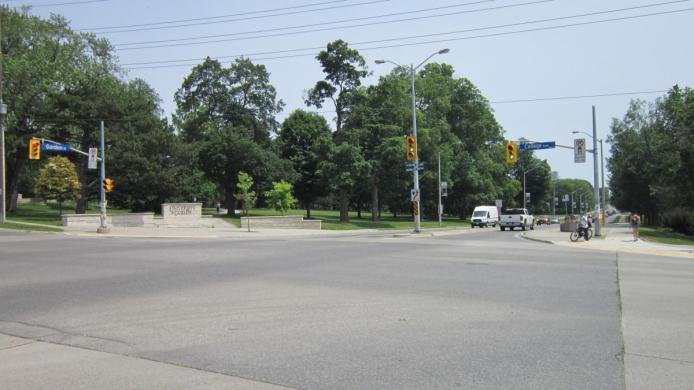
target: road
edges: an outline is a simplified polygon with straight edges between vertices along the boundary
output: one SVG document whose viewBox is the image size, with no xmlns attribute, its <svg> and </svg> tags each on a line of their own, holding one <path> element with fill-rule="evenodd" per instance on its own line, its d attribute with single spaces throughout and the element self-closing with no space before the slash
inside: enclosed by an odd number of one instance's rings
<svg viewBox="0 0 694 390">
<path fill-rule="evenodd" d="M 132 357 L 293 388 L 328 389 L 501 389 L 623 389 L 625 385 L 616 260 L 614 253 L 577 250 L 518 239 L 517 232 L 501 232 L 496 229 L 477 229 L 466 232 L 438 236 L 382 233 L 333 237 L 256 240 L 170 240 L 79 238 L 56 234 L 0 233 L 0 333 Z"/>
</svg>

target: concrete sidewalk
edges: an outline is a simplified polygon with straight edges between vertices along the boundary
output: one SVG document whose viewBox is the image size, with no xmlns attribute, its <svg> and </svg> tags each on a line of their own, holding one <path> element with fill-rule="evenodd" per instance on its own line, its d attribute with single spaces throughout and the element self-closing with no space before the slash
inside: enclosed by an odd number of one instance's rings
<svg viewBox="0 0 694 390">
<path fill-rule="evenodd" d="M 573 248 L 592 249 L 615 252 L 615 262 L 618 269 L 618 287 L 622 310 L 622 331 L 624 343 L 624 364 L 626 388 L 630 390 L 663 390 L 692 389 L 694 382 L 694 313 L 691 309 L 694 296 L 694 247 L 659 244 L 642 241 L 634 242 L 629 225 L 608 225 L 603 237 L 588 241 L 570 242 L 568 232 L 558 232 L 558 226 L 543 227 L 521 234 L 524 238 Z"/>
<path fill-rule="evenodd" d="M 4 335 L 0 334 L 0 388 L 5 389 L 190 389 L 258 389 L 277 390 L 290 388 L 252 380 L 133 357 Z"/>
<path fill-rule="evenodd" d="M 655 243 L 641 240 L 633 241 L 631 229 L 627 224 L 609 224 L 602 228 L 602 237 L 595 237 L 586 243 L 582 238 L 575 242 L 571 242 L 569 238 L 570 232 L 559 232 L 559 225 L 539 226 L 531 231 L 527 231 L 521 234 L 522 237 L 531 240 L 549 243 L 557 245 L 586 249 L 593 249 L 617 252 L 645 254 L 645 255 L 668 256 L 684 257 L 694 259 L 694 246 L 682 245 L 671 245 Z"/>
</svg>

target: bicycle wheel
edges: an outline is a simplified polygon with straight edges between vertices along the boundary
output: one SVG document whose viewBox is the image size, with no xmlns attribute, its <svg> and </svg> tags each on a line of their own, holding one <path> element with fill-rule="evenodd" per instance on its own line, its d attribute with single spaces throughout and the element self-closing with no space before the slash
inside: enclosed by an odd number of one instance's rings
<svg viewBox="0 0 694 390">
<path fill-rule="evenodd" d="M 570 239 L 572 242 L 576 242 L 579 238 L 580 237 L 578 231 L 571 232 Z"/>
<path fill-rule="evenodd" d="M 592 240 L 593 236 L 594 233 L 592 228 L 590 228 L 589 230 L 588 228 L 588 234 L 590 240 L 591 238 Z"/>
</svg>

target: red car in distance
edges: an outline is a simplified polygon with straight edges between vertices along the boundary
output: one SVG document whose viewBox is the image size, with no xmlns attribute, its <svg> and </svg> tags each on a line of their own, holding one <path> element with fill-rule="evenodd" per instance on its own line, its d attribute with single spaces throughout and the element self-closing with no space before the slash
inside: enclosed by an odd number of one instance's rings
<svg viewBox="0 0 694 390">
<path fill-rule="evenodd" d="M 539 225 L 550 225 L 550 219 L 548 216 L 544 215 L 543 216 L 539 216 L 536 220 L 537 221 L 536 224 Z"/>
</svg>

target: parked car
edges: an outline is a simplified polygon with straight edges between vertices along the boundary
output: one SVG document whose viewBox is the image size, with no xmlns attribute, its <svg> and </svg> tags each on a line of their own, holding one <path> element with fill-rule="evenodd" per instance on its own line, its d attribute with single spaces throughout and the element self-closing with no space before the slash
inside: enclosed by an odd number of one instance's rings
<svg viewBox="0 0 694 390">
<path fill-rule="evenodd" d="M 550 220 L 550 223 L 553 224 L 559 224 L 560 222 L 558 218 L 554 218 Z"/>
<path fill-rule="evenodd" d="M 536 224 L 539 225 L 549 225 L 550 223 L 550 219 L 548 216 L 544 215 L 540 216 L 536 219 Z"/>
</svg>

